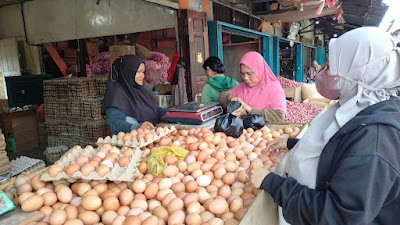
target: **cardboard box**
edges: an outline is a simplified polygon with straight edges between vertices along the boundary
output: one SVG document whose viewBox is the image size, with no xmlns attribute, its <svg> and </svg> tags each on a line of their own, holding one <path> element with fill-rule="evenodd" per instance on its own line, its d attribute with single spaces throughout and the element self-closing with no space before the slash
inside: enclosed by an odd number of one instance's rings
<svg viewBox="0 0 400 225">
<path fill-rule="evenodd" d="M 12 119 L 12 127 L 16 143 L 17 149 L 18 152 L 30 150 L 39 147 L 39 138 L 38 125 L 37 120 L 35 115 L 28 115 L 30 116 L 21 117 Z"/>
<path fill-rule="evenodd" d="M 301 91 L 302 89 L 301 85 L 295 88 L 283 88 L 285 95 L 287 99 L 297 103 L 301 103 L 302 101 L 302 95 Z"/>
<path fill-rule="evenodd" d="M 172 91 L 172 87 L 171 84 L 158 84 L 153 87 L 156 89 L 157 89 L 160 95 L 164 95 L 168 92 L 171 92 Z"/>
<path fill-rule="evenodd" d="M 113 45 L 115 46 L 110 46 L 109 49 L 110 59 L 110 63 L 112 63 L 115 58 L 119 56 L 127 55 L 129 54 L 136 55 L 135 46 L 127 45 Z"/>
<path fill-rule="evenodd" d="M 273 200 L 272 196 L 265 191 L 261 191 L 257 196 L 253 203 L 250 206 L 240 222 L 239 225 L 267 224 L 270 225 L 279 225 L 279 219 L 278 206 Z M 298 127 L 300 128 L 300 132 L 296 138 L 300 138 L 304 135 L 308 128 L 308 124 L 300 123 L 272 123 L 267 125 L 271 130 L 282 129 L 289 127 L 293 128 Z M 285 173 L 284 169 L 288 158 L 286 155 L 278 166 L 275 172 L 282 177 Z"/>
</svg>

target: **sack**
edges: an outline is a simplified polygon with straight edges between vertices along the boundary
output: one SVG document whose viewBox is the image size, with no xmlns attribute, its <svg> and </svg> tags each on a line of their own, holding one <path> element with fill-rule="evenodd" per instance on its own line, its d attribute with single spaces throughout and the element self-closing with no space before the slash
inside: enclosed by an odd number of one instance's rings
<svg viewBox="0 0 400 225">
<path fill-rule="evenodd" d="M 265 122 L 263 116 L 262 116 L 258 114 L 248 114 L 243 117 L 243 124 L 245 129 L 250 128 L 251 128 L 254 130 L 258 130 L 265 126 Z"/>
<path fill-rule="evenodd" d="M 146 163 L 148 167 L 148 172 L 152 174 L 154 177 L 162 175 L 162 173 L 167 164 L 164 160 L 165 156 L 168 155 L 172 155 L 178 159 L 180 160 L 184 160 L 185 159 L 187 155 L 185 149 L 175 146 L 165 146 L 155 149 L 146 161 Z"/>
<path fill-rule="evenodd" d="M 215 132 L 224 132 L 226 135 L 238 138 L 243 132 L 244 127 L 243 124 L 243 120 L 239 117 L 233 115 L 233 114 L 228 113 L 218 117 L 215 124 L 214 129 Z"/>
</svg>

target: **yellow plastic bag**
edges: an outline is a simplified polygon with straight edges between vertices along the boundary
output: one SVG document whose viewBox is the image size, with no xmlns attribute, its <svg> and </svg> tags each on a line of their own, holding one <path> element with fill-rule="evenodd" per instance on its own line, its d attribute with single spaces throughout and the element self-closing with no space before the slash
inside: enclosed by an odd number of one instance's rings
<svg viewBox="0 0 400 225">
<path fill-rule="evenodd" d="M 154 176 L 160 176 L 167 165 L 166 161 L 165 163 L 163 158 L 167 155 L 172 155 L 181 160 L 185 159 L 187 155 L 185 149 L 180 147 L 174 146 L 163 146 L 153 151 L 146 161 L 148 169 L 149 172 Z"/>
</svg>

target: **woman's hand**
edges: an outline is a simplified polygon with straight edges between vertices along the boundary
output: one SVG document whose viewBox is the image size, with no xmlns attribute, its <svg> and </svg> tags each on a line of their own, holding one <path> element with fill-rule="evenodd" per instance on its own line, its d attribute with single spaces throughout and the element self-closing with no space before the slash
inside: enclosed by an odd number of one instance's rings
<svg viewBox="0 0 400 225">
<path fill-rule="evenodd" d="M 241 107 L 234 111 L 232 114 L 239 117 L 245 116 L 246 114 L 251 113 L 252 108 L 250 106 L 243 102 Z"/>
<path fill-rule="evenodd" d="M 253 187 L 257 188 L 261 188 L 260 187 L 264 179 L 270 172 L 270 171 L 264 168 L 261 168 L 258 167 L 251 169 L 249 174 L 250 178 L 250 183 Z"/>
<path fill-rule="evenodd" d="M 151 130 L 154 129 L 154 125 L 150 122 L 146 121 L 142 123 L 139 127 L 139 128 Z"/>
<path fill-rule="evenodd" d="M 280 137 L 275 139 L 268 143 L 266 150 L 269 151 L 274 151 L 278 149 L 283 149 L 287 148 L 288 137 L 287 137 L 283 136 L 285 137 Z"/>
<path fill-rule="evenodd" d="M 230 99 L 230 101 L 236 101 L 242 103 L 243 102 L 242 99 L 233 95 L 232 96 Z"/>
</svg>

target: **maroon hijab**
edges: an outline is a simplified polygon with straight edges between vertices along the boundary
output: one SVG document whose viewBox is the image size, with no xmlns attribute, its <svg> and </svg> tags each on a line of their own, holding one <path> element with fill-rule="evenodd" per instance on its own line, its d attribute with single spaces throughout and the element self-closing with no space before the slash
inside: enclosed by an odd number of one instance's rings
<svg viewBox="0 0 400 225">
<path fill-rule="evenodd" d="M 117 57 L 111 65 L 111 69 L 110 78 L 107 82 L 107 88 L 102 107 L 103 115 L 108 107 L 115 107 L 120 109 L 128 116 L 135 118 L 140 123 L 148 121 L 154 124 L 154 125 L 158 123 L 158 117 L 156 105 L 153 100 L 151 94 L 135 81 L 135 76 L 140 64 L 144 63 L 142 59 L 135 55 L 126 55 L 121 57 Z"/>
</svg>

